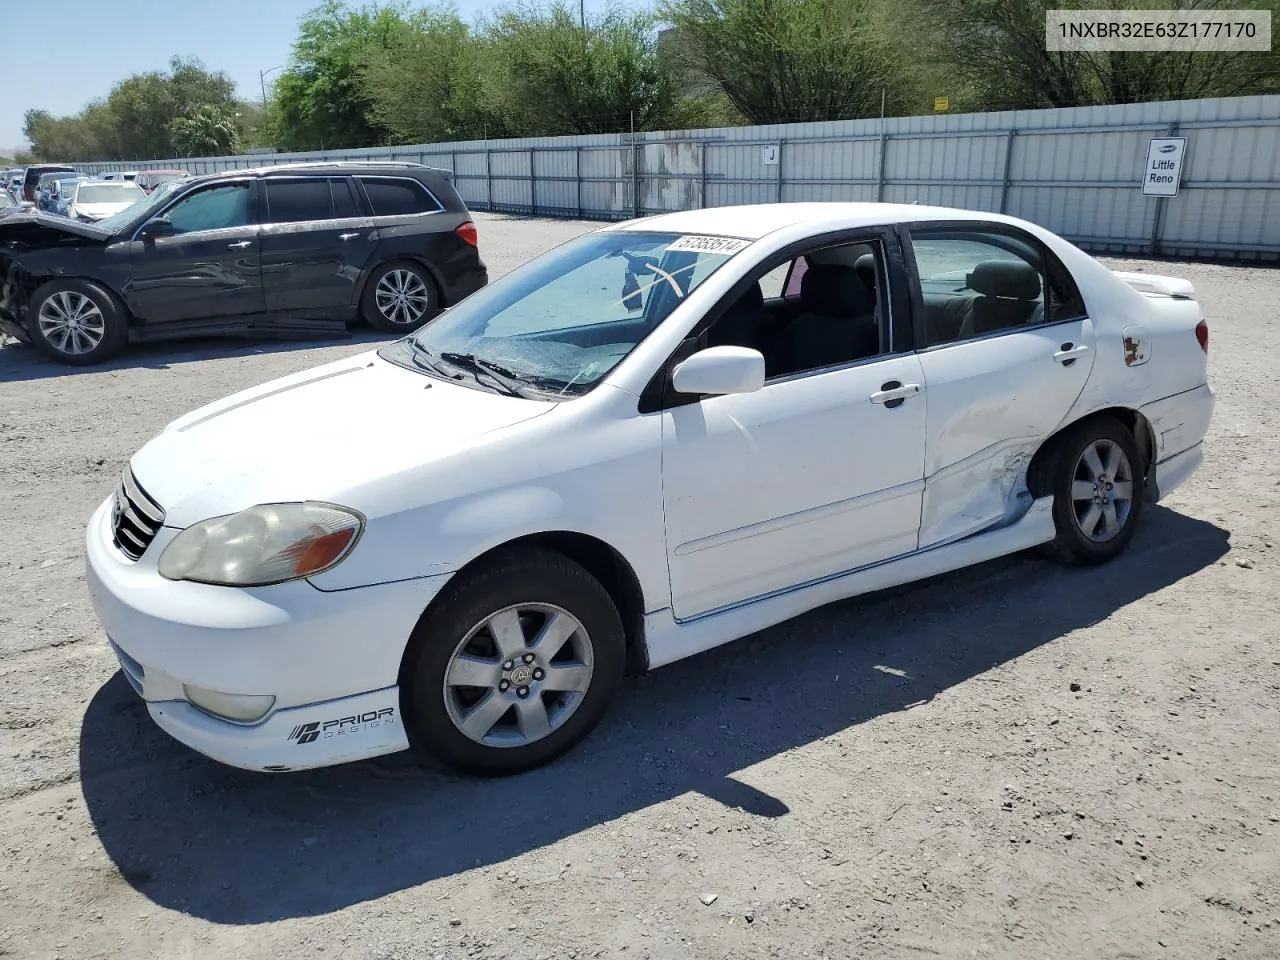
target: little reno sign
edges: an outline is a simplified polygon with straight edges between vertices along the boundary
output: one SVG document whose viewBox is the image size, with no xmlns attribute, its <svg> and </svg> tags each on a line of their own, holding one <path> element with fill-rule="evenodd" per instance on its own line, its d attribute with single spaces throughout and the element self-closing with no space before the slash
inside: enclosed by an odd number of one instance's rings
<svg viewBox="0 0 1280 960">
<path fill-rule="evenodd" d="M 1150 140 L 1146 163 L 1143 175 L 1141 191 L 1143 195 L 1174 197 L 1178 195 L 1187 138 L 1154 138 Z"/>
</svg>

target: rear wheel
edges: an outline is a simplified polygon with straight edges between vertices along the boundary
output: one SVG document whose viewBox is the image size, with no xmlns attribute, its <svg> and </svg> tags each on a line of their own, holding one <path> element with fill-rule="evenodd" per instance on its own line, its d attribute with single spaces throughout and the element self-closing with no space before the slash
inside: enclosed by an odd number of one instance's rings
<svg viewBox="0 0 1280 960">
<path fill-rule="evenodd" d="M 127 342 L 127 320 L 123 309 L 111 293 L 95 283 L 79 280 L 58 280 L 41 287 L 29 303 L 27 327 L 36 346 L 54 359 L 73 365 L 90 365 L 104 361 L 119 352 Z"/>
<path fill-rule="evenodd" d="M 363 294 L 361 308 L 362 316 L 370 326 L 382 332 L 405 335 L 420 327 L 434 317 L 438 311 L 440 299 L 435 283 L 423 267 L 407 261 L 399 261 L 378 267 L 369 278 Z"/>
<path fill-rule="evenodd" d="M 408 728 L 415 745 L 446 764 L 486 775 L 517 773 L 549 762 L 579 742 L 602 719 L 620 683 L 625 665 L 625 641 L 619 613 L 606 590 L 583 567 L 554 552 L 529 548 L 509 550 L 459 578 L 413 631 L 402 674 L 402 699 Z"/>
<path fill-rule="evenodd" d="M 1144 463 L 1135 439 L 1129 430 L 1115 419 L 1104 416 L 1085 421 L 1070 429 L 1058 442 L 1054 462 L 1050 468 L 1054 499 L 1053 514 L 1057 536 L 1046 548 L 1051 557 L 1064 562 L 1098 564 L 1111 560 L 1123 550 L 1133 536 L 1142 510 L 1144 485 Z"/>
</svg>

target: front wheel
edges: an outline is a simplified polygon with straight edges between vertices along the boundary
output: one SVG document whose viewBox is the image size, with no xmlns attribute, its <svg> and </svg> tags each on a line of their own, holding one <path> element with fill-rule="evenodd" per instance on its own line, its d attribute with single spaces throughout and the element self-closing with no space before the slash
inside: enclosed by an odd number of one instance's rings
<svg viewBox="0 0 1280 960">
<path fill-rule="evenodd" d="M 448 586 L 446 595 L 424 616 L 411 637 L 401 678 L 403 710 L 413 743 L 446 764 L 486 775 L 515 774 L 547 763 L 577 744 L 603 717 L 621 681 L 625 664 L 625 639 L 619 614 L 607 591 L 586 569 L 557 553 L 527 548 L 507 551 Z"/>
<path fill-rule="evenodd" d="M 97 284 L 80 280 L 56 280 L 39 289 L 29 303 L 27 326 L 34 345 L 53 358 L 70 365 L 90 365 L 104 361 L 119 352 L 127 342 L 127 320 L 123 309 L 111 293 Z"/>
<path fill-rule="evenodd" d="M 373 328 L 385 333 L 404 335 L 420 327 L 434 317 L 439 310 L 440 298 L 434 281 L 422 266 L 406 261 L 382 265 L 369 278 L 362 297 L 361 312 L 364 319 Z"/>
<path fill-rule="evenodd" d="M 1135 438 L 1123 424 L 1107 415 L 1082 422 L 1070 429 L 1058 443 L 1056 457 L 1052 465 L 1053 509 L 1056 537 L 1045 549 L 1055 559 L 1071 563 L 1099 564 L 1111 560 L 1123 550 L 1133 536 L 1142 510 L 1145 478 L 1144 463 Z"/>
</svg>

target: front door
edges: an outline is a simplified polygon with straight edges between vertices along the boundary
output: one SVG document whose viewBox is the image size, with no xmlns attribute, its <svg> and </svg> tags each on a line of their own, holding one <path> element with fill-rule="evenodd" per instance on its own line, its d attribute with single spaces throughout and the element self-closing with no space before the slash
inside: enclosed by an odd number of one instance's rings
<svg viewBox="0 0 1280 960">
<path fill-rule="evenodd" d="M 1034 238 L 1011 228 L 973 224 L 960 227 L 923 227 L 910 233 L 923 313 L 916 332 L 922 344 L 920 359 L 929 396 L 925 454 L 926 484 L 919 541 L 922 548 L 963 537 L 1001 522 L 1017 511 L 1016 486 L 1035 450 L 1059 427 L 1084 388 L 1094 361 L 1095 333 L 1079 293 L 1064 266 Z"/>
<path fill-rule="evenodd" d="M 262 235 L 262 273 L 266 307 L 272 314 L 301 314 L 310 317 L 344 319 L 354 316 L 359 282 L 373 257 L 375 245 L 372 219 L 360 213 L 348 178 L 314 176 L 291 178 L 263 178 L 266 205 Z"/>
<path fill-rule="evenodd" d="M 170 219 L 175 235 L 146 242 L 137 239 L 116 245 L 111 254 L 129 262 L 121 265 L 127 277 L 120 288 L 131 311 L 141 324 L 224 319 L 245 320 L 264 311 L 260 266 L 259 229 L 253 215 L 252 182 L 247 180 L 213 185 L 185 195 L 160 213 Z"/>
<path fill-rule="evenodd" d="M 766 316 L 757 326 L 766 338 L 766 384 L 756 393 L 711 397 L 669 408 L 663 414 L 663 492 L 673 613 L 681 621 L 915 551 L 921 506 L 926 405 L 919 359 L 911 352 L 894 351 L 889 334 L 882 237 L 807 252 L 809 266 L 795 317 L 775 335 Z M 857 266 L 873 253 L 880 289 L 868 289 Z M 743 331 L 753 326 L 738 314 L 734 323 Z"/>
</svg>

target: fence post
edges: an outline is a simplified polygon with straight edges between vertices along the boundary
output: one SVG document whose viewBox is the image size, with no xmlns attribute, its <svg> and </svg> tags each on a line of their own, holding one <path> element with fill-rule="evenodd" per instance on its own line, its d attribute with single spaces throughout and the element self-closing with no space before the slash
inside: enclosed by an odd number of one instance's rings
<svg viewBox="0 0 1280 960">
<path fill-rule="evenodd" d="M 530 148 L 528 152 L 529 156 L 530 200 L 531 198 L 531 216 L 537 216 L 536 185 L 535 148 Z"/>
<path fill-rule="evenodd" d="M 485 152 L 486 201 L 488 210 L 492 213 L 494 209 L 492 176 L 491 165 L 491 149 L 486 145 Z"/>
<path fill-rule="evenodd" d="M 582 150 L 580 145 L 575 145 L 575 173 L 577 213 L 578 219 L 583 219 L 583 187 L 581 166 Z"/>
<path fill-rule="evenodd" d="M 641 211 L 640 180 L 639 171 L 642 154 L 641 143 L 637 141 L 632 143 L 633 187 L 633 218 L 639 218 Z"/>
<path fill-rule="evenodd" d="M 707 155 L 708 143 L 704 140 L 700 145 L 699 159 L 700 161 L 700 182 L 699 205 L 704 210 L 707 206 L 706 198 L 707 184 Z"/>
<path fill-rule="evenodd" d="M 1156 197 L 1156 203 L 1152 231 L 1149 244 L 1149 254 L 1153 257 L 1159 256 L 1161 240 L 1166 212 L 1167 197 Z M 1173 137 L 1177 135 L 1179 128 L 1178 120 L 1168 124 L 1166 136 Z M 1145 169 L 1142 175 L 1145 179 L 1146 173 Z M 1183 161 L 1185 166 L 1185 155 Z"/>
<path fill-rule="evenodd" d="M 879 148 L 877 166 L 877 193 L 876 198 L 877 202 L 883 202 L 885 183 L 885 171 L 884 167 L 886 155 L 887 135 L 882 129 L 879 135 Z"/>
<path fill-rule="evenodd" d="M 1003 214 L 1006 210 L 1008 193 L 1011 185 L 1010 175 L 1011 169 L 1011 160 L 1015 137 L 1017 133 L 1016 129 L 1009 129 L 1006 138 L 1006 145 L 999 212 Z"/>
<path fill-rule="evenodd" d="M 784 137 L 779 139 L 778 159 L 778 171 L 776 179 L 776 202 L 780 203 L 783 201 L 784 185 L 784 175 L 783 170 L 786 141 Z"/>
</svg>

